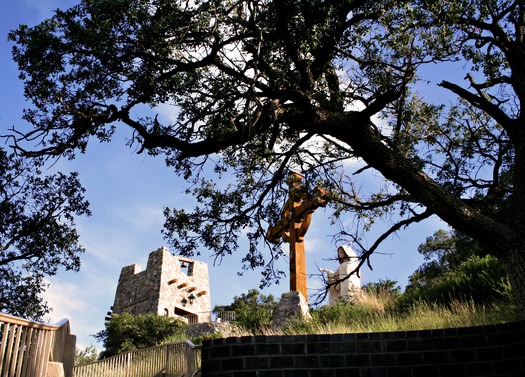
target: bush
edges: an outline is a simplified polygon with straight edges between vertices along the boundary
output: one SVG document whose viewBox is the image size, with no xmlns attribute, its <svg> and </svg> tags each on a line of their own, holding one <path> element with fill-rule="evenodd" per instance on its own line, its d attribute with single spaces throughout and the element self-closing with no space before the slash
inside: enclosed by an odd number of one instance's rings
<svg viewBox="0 0 525 377">
<path fill-rule="evenodd" d="M 251 289 L 247 293 L 240 296 L 235 296 L 232 304 L 225 306 L 216 306 L 213 311 L 231 311 L 235 312 L 235 325 L 242 331 L 254 334 L 263 334 L 271 325 L 273 317 L 273 313 L 278 304 L 273 295 L 264 296 L 257 289 Z"/>
<path fill-rule="evenodd" d="M 97 351 L 96 349 L 92 344 L 84 349 L 76 348 L 74 363 L 76 365 L 88 364 L 93 362 L 97 360 Z"/>
<path fill-rule="evenodd" d="M 127 313 L 113 314 L 110 321 L 106 322 L 106 329 L 101 331 L 95 335 L 96 340 L 103 342 L 105 349 L 100 355 L 100 358 L 105 358 L 125 352 L 133 350 L 151 347 L 162 343 L 165 339 L 169 338 L 173 341 L 177 340 L 184 340 L 187 324 L 176 318 L 157 315 L 158 314 L 146 314 L 134 315 Z"/>
<path fill-rule="evenodd" d="M 211 333 L 200 335 L 191 339 L 191 342 L 196 345 L 202 345 L 203 341 L 208 340 L 225 338 L 225 336 L 222 332 L 218 331 L 220 332 Z"/>
<path fill-rule="evenodd" d="M 504 271 L 500 263 L 495 257 L 488 255 L 482 257 L 475 255 L 468 258 L 455 269 L 445 272 L 438 278 L 433 279 L 427 285 L 423 282 L 409 286 L 403 295 L 401 304 L 405 307 L 415 302 L 424 301 L 448 305 L 454 301 L 466 301 L 471 300 L 477 304 L 489 304 L 497 302 L 508 302 L 510 295 L 508 280 Z"/>
</svg>

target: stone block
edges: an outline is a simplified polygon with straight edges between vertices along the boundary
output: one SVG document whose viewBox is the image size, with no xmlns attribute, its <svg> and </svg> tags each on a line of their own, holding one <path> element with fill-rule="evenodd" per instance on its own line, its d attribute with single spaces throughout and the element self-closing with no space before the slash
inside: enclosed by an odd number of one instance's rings
<svg viewBox="0 0 525 377">
<path fill-rule="evenodd" d="M 281 327 L 287 320 L 295 316 L 299 316 L 305 319 L 311 319 L 308 306 L 305 298 L 300 292 L 296 291 L 286 293 L 282 294 L 281 299 L 275 311 L 273 316 L 272 325 L 277 328 Z"/>
<path fill-rule="evenodd" d="M 59 362 L 48 362 L 47 372 L 46 377 L 65 377 L 64 371 L 63 364 Z"/>
</svg>

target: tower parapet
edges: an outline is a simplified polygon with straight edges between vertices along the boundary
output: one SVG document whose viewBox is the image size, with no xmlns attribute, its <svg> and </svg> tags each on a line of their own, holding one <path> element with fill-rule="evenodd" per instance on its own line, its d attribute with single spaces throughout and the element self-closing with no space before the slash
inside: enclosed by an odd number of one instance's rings
<svg viewBox="0 0 525 377">
<path fill-rule="evenodd" d="M 125 313 L 140 314 L 154 313 L 174 317 L 186 317 L 191 316 L 190 322 L 209 322 L 211 307 L 208 267 L 206 263 L 171 254 L 167 248 L 163 247 L 149 254 L 146 270 L 142 271 L 138 264 L 127 266 L 122 268 L 116 292 L 114 304 L 112 309 L 115 314 Z"/>
</svg>

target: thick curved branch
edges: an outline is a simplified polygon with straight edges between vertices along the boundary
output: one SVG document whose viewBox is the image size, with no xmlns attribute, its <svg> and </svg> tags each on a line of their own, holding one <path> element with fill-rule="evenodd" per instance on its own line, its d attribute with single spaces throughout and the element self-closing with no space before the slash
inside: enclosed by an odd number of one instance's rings
<svg viewBox="0 0 525 377">
<path fill-rule="evenodd" d="M 318 116 L 324 121 L 318 125 L 319 131 L 337 138 L 351 146 L 356 156 L 360 157 L 372 167 L 382 173 L 384 177 L 396 183 L 405 189 L 412 197 L 452 226 L 467 234 L 476 234 L 479 240 L 479 233 L 483 234 L 483 241 L 490 245 L 497 244 L 499 237 L 502 241 L 522 237 L 515 233 L 509 233 L 508 227 L 492 218 L 482 215 L 427 175 L 409 159 L 394 149 L 383 143 L 377 129 L 368 118 L 357 112 L 349 112 L 344 114 L 336 113 L 323 113 Z"/>
<path fill-rule="evenodd" d="M 42 257 L 36 253 L 32 252 L 24 252 L 26 253 L 15 254 L 11 254 L 11 256 L 2 258 L 0 260 L 0 266 L 7 266 L 11 263 L 17 261 L 27 261 L 33 258 L 35 258 Z"/>
<path fill-rule="evenodd" d="M 212 138 L 197 142 L 188 142 L 179 138 L 166 134 L 156 134 L 148 131 L 146 127 L 139 122 L 132 119 L 126 114 L 121 117 L 123 122 L 135 130 L 143 140 L 143 149 L 166 148 L 179 150 L 180 152 L 178 159 L 182 159 L 218 153 L 231 146 L 242 144 L 246 139 L 245 132 L 241 131 L 219 138 Z"/>
<path fill-rule="evenodd" d="M 510 135 L 514 133 L 513 130 L 514 120 L 508 116 L 502 109 L 485 98 L 474 94 L 456 84 L 454 84 L 448 81 L 443 81 L 438 85 L 451 91 L 474 106 L 485 112 L 497 121 Z"/>
</svg>

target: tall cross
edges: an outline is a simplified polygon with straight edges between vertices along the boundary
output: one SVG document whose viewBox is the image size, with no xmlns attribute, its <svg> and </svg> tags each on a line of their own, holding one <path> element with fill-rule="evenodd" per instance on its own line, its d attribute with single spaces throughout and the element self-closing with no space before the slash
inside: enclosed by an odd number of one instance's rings
<svg viewBox="0 0 525 377">
<path fill-rule="evenodd" d="M 326 201 L 323 197 L 326 193 L 321 189 L 316 189 L 313 197 L 306 199 L 300 188 L 300 184 L 303 177 L 299 173 L 291 172 L 288 178 L 289 193 L 289 197 L 284 207 L 282 219 L 275 225 L 269 228 L 266 235 L 267 240 L 273 243 L 279 243 L 281 238 L 286 242 L 288 242 L 290 247 L 290 291 L 299 291 L 308 301 L 306 263 L 305 254 L 304 237 L 311 222 L 313 212 L 319 207 L 325 207 Z"/>
</svg>

